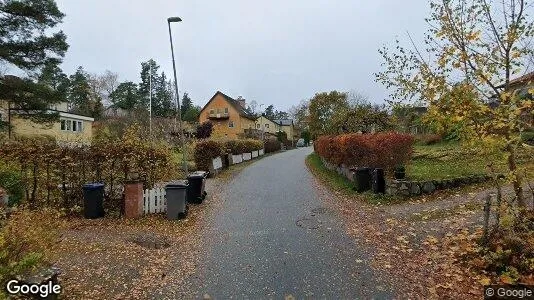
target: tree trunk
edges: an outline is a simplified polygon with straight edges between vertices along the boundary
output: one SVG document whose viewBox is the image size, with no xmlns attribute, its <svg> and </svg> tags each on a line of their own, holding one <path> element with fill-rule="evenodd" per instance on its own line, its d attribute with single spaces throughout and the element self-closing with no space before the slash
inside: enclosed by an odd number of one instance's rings
<svg viewBox="0 0 534 300">
<path fill-rule="evenodd" d="M 508 169 L 512 174 L 513 178 L 512 182 L 517 201 L 519 207 L 523 209 L 527 207 L 523 196 L 523 192 L 521 175 L 518 173 L 516 161 L 516 155 L 515 150 L 512 144 L 507 144 L 507 151 L 509 152 L 508 163 Z"/>
</svg>

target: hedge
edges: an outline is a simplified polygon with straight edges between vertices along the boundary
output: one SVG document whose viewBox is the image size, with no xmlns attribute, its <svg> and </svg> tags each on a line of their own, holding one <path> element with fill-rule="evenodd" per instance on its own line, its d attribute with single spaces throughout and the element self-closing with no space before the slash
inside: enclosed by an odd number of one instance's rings
<svg viewBox="0 0 534 300">
<path fill-rule="evenodd" d="M 389 132 L 384 133 L 368 134 L 347 134 L 335 136 L 320 136 L 314 144 L 315 151 L 323 158 L 332 164 L 339 165 L 343 164 L 349 167 L 364 167 L 383 168 L 390 171 L 397 165 L 404 164 L 410 160 L 413 150 L 414 139 L 412 135 Z"/>
<path fill-rule="evenodd" d="M 281 150 L 281 144 L 278 140 L 270 139 L 265 142 L 265 153 L 270 153 L 275 152 Z"/>
<path fill-rule="evenodd" d="M 194 159 L 196 166 L 197 170 L 203 170 L 208 171 L 213 159 L 224 154 L 224 150 L 223 143 L 216 141 L 210 140 L 206 140 L 197 143 L 194 150 Z"/>
<path fill-rule="evenodd" d="M 263 149 L 263 142 L 262 142 L 258 140 L 249 139 L 245 140 L 231 140 L 227 141 L 224 145 L 226 150 L 227 148 L 231 153 L 235 155 L 245 153 L 250 153 L 250 152 L 259 150 Z"/>
<path fill-rule="evenodd" d="M 171 180 L 180 176 L 178 168 L 172 164 L 171 147 L 160 143 L 154 143 L 142 138 L 138 126 L 130 126 L 121 138 L 103 137 L 93 140 L 92 145 L 70 145 L 58 144 L 54 140 L 37 137 L 23 137 L 7 141 L 0 144 L 0 159 L 2 163 L 0 167 L 0 184 L 13 195 L 15 202 L 33 207 L 51 207 L 64 209 L 68 212 L 73 212 L 83 205 L 82 185 L 89 182 L 104 182 L 106 186 L 105 193 L 105 209 L 120 212 L 122 201 L 122 192 L 118 187 L 126 180 L 141 179 L 148 188 L 158 182 Z M 23 189 L 22 198 L 19 189 Z M 13 171 L 20 175 L 14 176 Z"/>
</svg>

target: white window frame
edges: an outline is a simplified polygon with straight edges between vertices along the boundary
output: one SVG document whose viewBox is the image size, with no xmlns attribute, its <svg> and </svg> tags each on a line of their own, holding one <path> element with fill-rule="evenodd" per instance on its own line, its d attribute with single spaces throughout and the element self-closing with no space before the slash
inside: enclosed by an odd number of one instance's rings
<svg viewBox="0 0 534 300">
<path fill-rule="evenodd" d="M 75 120 L 66 118 L 61 118 L 60 121 L 60 130 L 66 132 L 70 132 L 79 133 L 83 132 L 84 126 L 84 122 L 79 120 Z"/>
</svg>

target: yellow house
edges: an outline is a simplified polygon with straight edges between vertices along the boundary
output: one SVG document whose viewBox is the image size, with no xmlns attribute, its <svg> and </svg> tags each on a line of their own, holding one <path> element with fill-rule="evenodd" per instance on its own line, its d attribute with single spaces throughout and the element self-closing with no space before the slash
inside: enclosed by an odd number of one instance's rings
<svg viewBox="0 0 534 300">
<path fill-rule="evenodd" d="M 199 118 L 199 122 L 211 121 L 214 125 L 212 135 L 214 137 L 218 137 L 237 138 L 244 134 L 247 130 L 255 130 L 255 118 L 246 110 L 246 103 L 244 99 L 236 100 L 218 91 L 207 103 L 201 110 Z"/>
<path fill-rule="evenodd" d="M 57 112 L 59 115 L 59 120 L 50 124 L 39 124 L 25 118 L 21 118 L 14 108 L 9 109 L 7 101 L 0 101 L 0 117 L 3 122 L 9 122 L 12 128 L 12 136 L 46 135 L 54 137 L 60 143 L 75 143 L 90 144 L 93 134 L 93 126 L 94 119 L 90 117 L 74 114 L 67 112 L 68 108 L 66 103 L 62 103 L 51 107 L 50 112 Z"/>
<path fill-rule="evenodd" d="M 272 120 L 262 115 L 262 116 L 256 119 L 255 124 L 255 128 L 264 134 L 269 134 L 274 136 L 280 129 L 280 125 Z"/>
<path fill-rule="evenodd" d="M 294 123 L 292 119 L 280 119 L 276 120 L 272 120 L 279 125 L 277 131 L 284 131 L 287 135 L 288 140 L 293 141 L 298 140 L 299 138 L 299 134 L 294 125 Z"/>
</svg>

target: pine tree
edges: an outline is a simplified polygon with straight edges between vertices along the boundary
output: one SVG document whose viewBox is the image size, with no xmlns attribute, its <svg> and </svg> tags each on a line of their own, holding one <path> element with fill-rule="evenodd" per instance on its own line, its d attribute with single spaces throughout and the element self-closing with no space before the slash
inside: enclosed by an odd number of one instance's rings
<svg viewBox="0 0 534 300">
<path fill-rule="evenodd" d="M 25 71 L 35 72 L 48 63 L 53 63 L 58 64 L 61 60 L 68 48 L 66 41 L 66 35 L 61 31 L 49 34 L 56 25 L 62 22 L 64 15 L 58 8 L 54 0 L 1 0 L 0 5 L 0 60 L 12 64 Z"/>
<path fill-rule="evenodd" d="M 153 87 L 155 83 L 155 95 L 154 93 L 153 97 L 152 107 L 154 116 L 165 117 L 170 117 L 173 112 L 172 107 L 173 109 L 172 98 L 172 92 L 169 87 L 171 86 L 168 81 L 164 72 L 160 75 L 162 76 L 157 77 Z"/>
<path fill-rule="evenodd" d="M 88 116 L 92 115 L 92 108 L 90 87 L 88 81 L 87 75 L 82 66 L 80 66 L 74 74 L 70 76 L 70 86 L 68 96 L 70 106 L 72 112 L 79 114 Z"/>
<path fill-rule="evenodd" d="M 124 82 L 119 84 L 115 90 L 110 94 L 110 98 L 113 105 L 119 108 L 127 110 L 131 110 L 139 106 L 140 99 L 138 89 L 136 84 L 132 82 Z"/>
<path fill-rule="evenodd" d="M 152 97 L 154 97 L 156 90 L 158 77 L 158 71 L 160 67 L 152 58 L 146 62 L 141 63 L 141 71 L 140 75 L 141 77 L 141 81 L 138 86 L 139 86 L 138 90 L 139 92 L 140 100 L 139 104 L 137 108 L 140 108 L 148 110 L 149 106 L 150 96 L 150 92 L 152 92 Z M 150 81 L 152 81 L 152 91 L 150 91 Z"/>
<path fill-rule="evenodd" d="M 180 110 L 182 118 L 183 119 L 186 114 L 193 106 L 193 105 L 192 101 L 187 92 L 185 92 L 181 100 L 181 110 Z"/>
<path fill-rule="evenodd" d="M 41 69 L 47 65 L 58 65 L 61 61 L 68 48 L 66 41 L 66 35 L 61 31 L 53 33 L 53 29 L 62 21 L 64 15 L 58 8 L 54 0 L 1 0 L 0 5 L 0 63 L 16 67 L 35 77 L 39 74 Z M 62 97 L 52 88 L 48 84 L 38 83 L 29 78 L 16 78 L 12 76 L 0 76 L 0 97 L 8 101 L 10 107 L 16 108 L 19 117 L 28 118 L 35 122 L 52 122 L 60 117 L 56 114 L 50 114 L 46 111 L 51 105 L 63 101 Z"/>
</svg>

